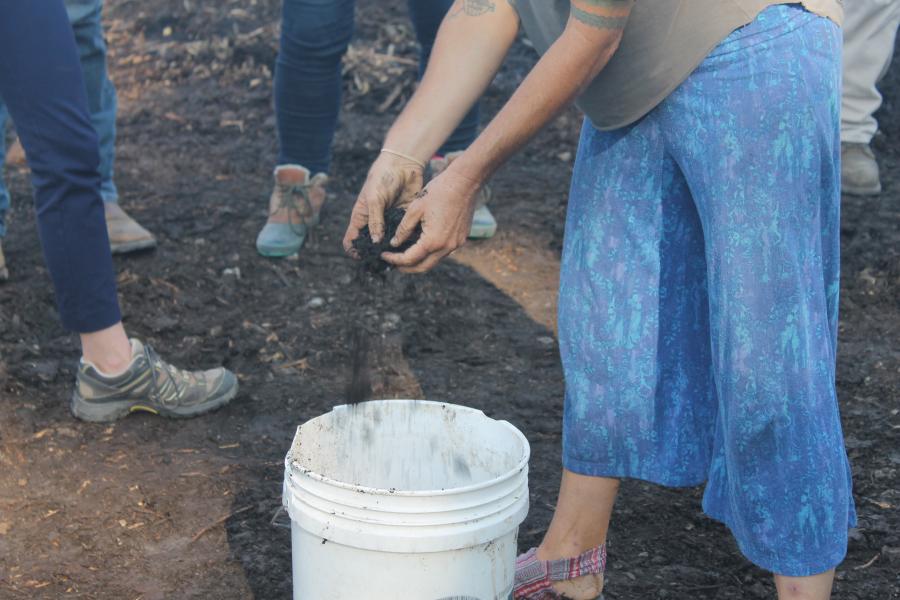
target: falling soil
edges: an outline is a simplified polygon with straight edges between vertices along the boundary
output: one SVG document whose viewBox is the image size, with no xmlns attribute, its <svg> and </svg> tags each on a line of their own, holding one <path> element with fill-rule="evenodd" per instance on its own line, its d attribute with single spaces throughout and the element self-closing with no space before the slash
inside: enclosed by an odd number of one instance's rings
<svg viewBox="0 0 900 600">
<path fill-rule="evenodd" d="M 366 329 L 367 310 L 374 307 L 374 285 L 387 285 L 385 274 L 392 266 L 381 258 L 383 252 L 403 252 L 415 244 L 421 235 L 421 226 L 418 226 L 411 236 L 398 247 L 392 247 L 389 242 L 395 234 L 406 212 L 404 209 L 393 207 L 384 212 L 385 232 L 383 239 L 377 243 L 372 240 L 368 225 L 364 227 L 353 244 L 360 261 L 359 271 L 355 279 L 357 284 L 359 302 L 350 306 L 352 313 L 347 321 L 352 323 L 349 336 L 351 347 L 351 372 L 345 396 L 346 403 L 352 404 L 371 399 L 372 393 L 369 353 L 372 346 L 373 333 Z"/>
<path fill-rule="evenodd" d="M 347 404 L 353 404 L 372 399 L 372 388 L 369 364 L 369 358 L 370 336 L 363 326 L 357 325 L 351 332 L 351 374 L 345 397 Z"/>
</svg>

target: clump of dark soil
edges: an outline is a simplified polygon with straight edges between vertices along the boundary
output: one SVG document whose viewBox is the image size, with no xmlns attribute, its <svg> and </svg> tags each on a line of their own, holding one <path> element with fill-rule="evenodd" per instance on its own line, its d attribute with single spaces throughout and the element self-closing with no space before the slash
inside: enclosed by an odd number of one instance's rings
<svg viewBox="0 0 900 600">
<path fill-rule="evenodd" d="M 422 234 L 421 224 L 417 226 L 415 230 L 405 242 L 397 247 L 390 246 L 390 242 L 402 221 L 406 211 L 400 208 L 392 207 L 387 210 L 384 215 L 385 225 L 385 234 L 381 241 L 377 243 L 373 242 L 368 226 L 361 229 L 360 234 L 353 242 L 353 246 L 361 261 L 361 268 L 369 273 L 381 274 L 388 270 L 391 265 L 382 259 L 381 255 L 386 252 L 394 252 L 401 253 L 414 245 Z"/>
</svg>

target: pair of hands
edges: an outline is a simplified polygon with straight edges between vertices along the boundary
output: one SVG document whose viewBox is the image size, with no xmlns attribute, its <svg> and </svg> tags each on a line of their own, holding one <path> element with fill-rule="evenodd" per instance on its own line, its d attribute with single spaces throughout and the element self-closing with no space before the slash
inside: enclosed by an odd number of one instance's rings
<svg viewBox="0 0 900 600">
<path fill-rule="evenodd" d="M 384 211 L 393 206 L 405 209 L 406 213 L 390 243 L 394 247 L 400 246 L 421 223 L 422 233 L 417 243 L 402 253 L 388 252 L 381 255 L 385 261 L 405 272 L 420 273 L 430 270 L 442 259 L 464 244 L 469 232 L 475 207 L 475 199 L 480 183 L 457 174 L 449 168 L 436 177 L 423 189 L 423 167 L 415 162 L 383 152 L 372 166 L 352 211 L 349 225 L 343 241 L 344 250 L 351 256 L 355 256 L 352 243 L 359 235 L 361 229 L 368 225 L 373 241 L 379 242 L 384 235 Z"/>
</svg>

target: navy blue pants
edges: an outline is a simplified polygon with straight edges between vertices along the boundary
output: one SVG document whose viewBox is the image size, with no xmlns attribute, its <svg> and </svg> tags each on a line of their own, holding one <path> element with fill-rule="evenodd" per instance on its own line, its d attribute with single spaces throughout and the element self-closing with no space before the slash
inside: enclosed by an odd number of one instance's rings
<svg viewBox="0 0 900 600">
<path fill-rule="evenodd" d="M 284 0 L 280 48 L 276 64 L 274 88 L 279 146 L 278 164 L 300 164 L 313 172 L 329 172 L 332 154 L 332 144 L 337 123 L 341 96 L 341 60 L 353 36 L 355 0 Z M 420 47 L 420 76 L 424 72 L 440 23 L 452 4 L 453 0 L 408 0 L 409 10 Z M 477 103 L 440 150 L 440 154 L 465 149 L 477 135 L 479 123 L 479 108 Z"/>
<path fill-rule="evenodd" d="M 75 37 L 62 0 L 0 0 L 0 92 L 14 121 L 31 170 L 40 237 L 46 260 L 56 292 L 60 316 L 65 327 L 81 333 L 94 332 L 121 321 L 101 192 L 100 161 L 98 139 L 91 121 Z"/>
</svg>

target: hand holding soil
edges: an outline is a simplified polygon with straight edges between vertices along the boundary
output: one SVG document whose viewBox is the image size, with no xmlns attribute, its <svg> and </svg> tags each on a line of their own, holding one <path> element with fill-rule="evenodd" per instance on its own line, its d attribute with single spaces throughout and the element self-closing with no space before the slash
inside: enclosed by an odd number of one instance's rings
<svg viewBox="0 0 900 600">
<path fill-rule="evenodd" d="M 405 208 L 411 204 L 416 193 L 421 192 L 423 185 L 423 170 L 422 166 L 408 159 L 383 152 L 372 165 L 352 211 L 349 225 L 343 240 L 343 247 L 348 254 L 358 258 L 352 243 L 359 235 L 364 226 L 369 228 L 373 242 L 380 242 L 384 234 L 384 215 L 386 210 L 392 207 Z"/>
<path fill-rule="evenodd" d="M 475 207 L 476 196 L 480 183 L 456 174 L 450 168 L 431 181 L 425 189 L 410 204 L 394 238 L 389 243 L 400 251 L 411 234 L 421 226 L 422 234 L 417 242 L 405 251 L 384 253 L 381 259 L 406 273 L 422 273 L 427 271 L 466 242 Z"/>
<path fill-rule="evenodd" d="M 373 274 L 383 274 L 392 266 L 383 260 L 384 253 L 389 251 L 402 252 L 413 246 L 418 240 L 422 232 L 421 227 L 417 227 L 400 246 L 394 247 L 390 245 L 390 240 L 394 239 L 406 212 L 403 208 L 391 207 L 384 212 L 384 239 L 379 242 L 373 241 L 368 225 L 360 230 L 357 238 L 352 241 L 353 254 L 361 263 L 361 269 L 365 272 Z"/>
</svg>

